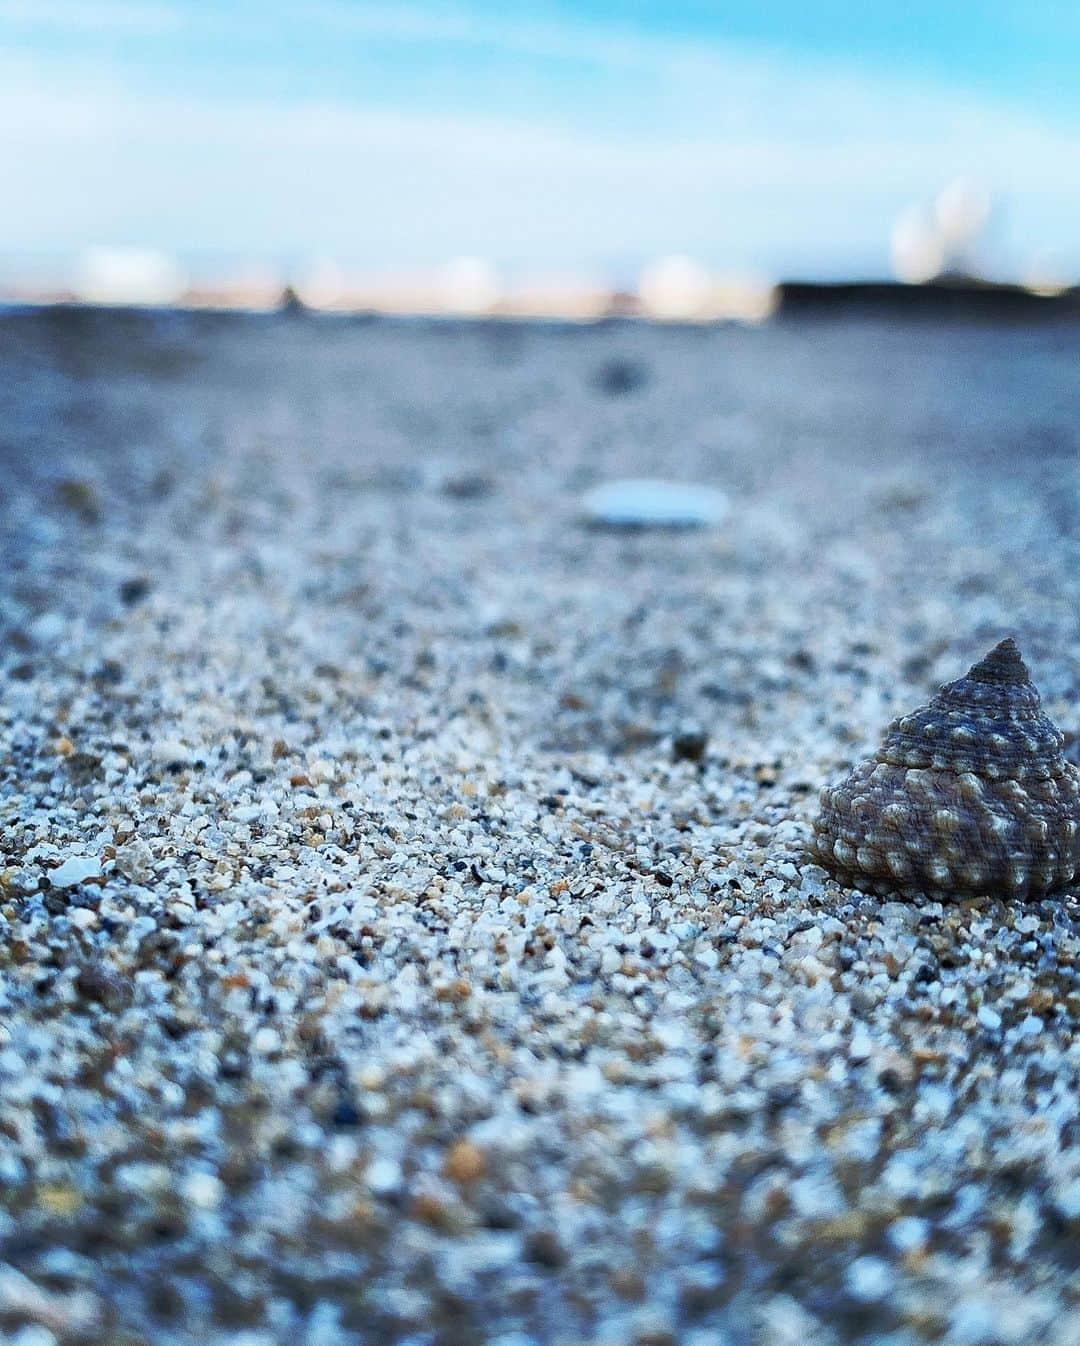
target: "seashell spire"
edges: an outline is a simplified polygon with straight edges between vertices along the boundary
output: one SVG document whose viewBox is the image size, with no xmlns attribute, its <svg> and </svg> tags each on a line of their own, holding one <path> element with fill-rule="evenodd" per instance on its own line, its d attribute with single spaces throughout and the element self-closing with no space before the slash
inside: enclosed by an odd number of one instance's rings
<svg viewBox="0 0 1080 1346">
<path fill-rule="evenodd" d="M 1030 674 L 1013 637 L 1007 637 L 967 671 L 966 680 L 983 683 L 994 683 L 1014 685 L 1030 683 Z"/>
<path fill-rule="evenodd" d="M 1041 711 L 1041 702 L 1015 641 L 1008 637 L 992 649 L 961 678 L 942 686 L 929 703 L 893 721 L 875 757 L 860 763 L 842 784 L 824 789 L 808 852 L 845 883 L 871 892 L 1038 895 L 1066 887 L 1080 874 L 1080 772 L 1063 757 L 1063 735 Z"/>
</svg>

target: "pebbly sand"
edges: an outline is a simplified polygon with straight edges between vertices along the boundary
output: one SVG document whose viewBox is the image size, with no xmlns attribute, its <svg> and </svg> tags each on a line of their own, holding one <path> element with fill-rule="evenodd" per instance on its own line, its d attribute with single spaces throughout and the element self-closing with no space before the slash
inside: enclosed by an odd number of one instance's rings
<svg viewBox="0 0 1080 1346">
<path fill-rule="evenodd" d="M 1017 636 L 1052 719 L 1080 735 L 1080 328 L 788 320 L 753 330 L 415 324 L 309 319 L 45 312 L 0 315 L 0 629 L 0 1340 L 23 1346 L 327 1346 L 830 1345 L 1066 1346 L 1080 1342 L 1077 899 L 894 903 L 843 890 L 801 856 L 818 790 L 875 745 L 884 725 L 1009 632 Z M 585 528 L 578 513 L 584 491 L 619 476 L 703 481 L 728 493 L 732 511 L 718 529 L 626 533 Z"/>
</svg>

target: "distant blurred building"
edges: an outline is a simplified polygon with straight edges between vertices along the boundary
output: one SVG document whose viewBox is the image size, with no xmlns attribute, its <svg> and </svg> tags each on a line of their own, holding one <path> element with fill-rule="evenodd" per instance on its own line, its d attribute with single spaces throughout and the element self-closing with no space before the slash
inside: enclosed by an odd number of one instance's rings
<svg viewBox="0 0 1080 1346">
<path fill-rule="evenodd" d="M 606 312 L 608 316 L 624 318 L 642 316 L 642 305 L 639 295 L 632 290 L 624 289 L 616 289 L 610 293 Z"/>
</svg>

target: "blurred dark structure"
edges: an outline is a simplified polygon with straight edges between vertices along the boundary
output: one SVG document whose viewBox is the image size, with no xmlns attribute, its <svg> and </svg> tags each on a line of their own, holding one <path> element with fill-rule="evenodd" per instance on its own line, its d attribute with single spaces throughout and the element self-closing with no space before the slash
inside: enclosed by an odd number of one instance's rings
<svg viewBox="0 0 1080 1346">
<path fill-rule="evenodd" d="M 997 319 L 1025 321 L 1038 318 L 1080 318 L 1080 287 L 1073 287 L 1057 293 L 1043 293 L 1018 285 L 991 282 L 969 277 L 948 277 L 922 284 L 891 282 L 842 282 L 826 283 L 795 281 L 782 282 L 777 288 L 778 316 L 826 316 L 862 313 L 893 317 Z"/>
</svg>

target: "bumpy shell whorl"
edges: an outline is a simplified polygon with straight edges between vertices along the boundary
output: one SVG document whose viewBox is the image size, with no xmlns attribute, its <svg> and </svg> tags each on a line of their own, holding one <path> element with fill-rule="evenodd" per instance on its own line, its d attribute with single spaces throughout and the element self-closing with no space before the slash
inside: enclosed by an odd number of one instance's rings
<svg viewBox="0 0 1080 1346">
<path fill-rule="evenodd" d="M 1063 735 L 1040 710 L 1040 698 L 1014 640 L 1005 639 L 958 680 L 945 684 L 929 703 L 893 721 L 877 754 L 858 765 L 842 784 L 824 789 L 809 849 L 811 857 L 849 885 L 875 893 L 1036 896 L 1069 886 L 1080 873 L 1080 772 L 1063 757 Z"/>
</svg>

